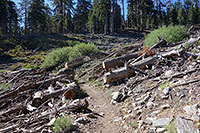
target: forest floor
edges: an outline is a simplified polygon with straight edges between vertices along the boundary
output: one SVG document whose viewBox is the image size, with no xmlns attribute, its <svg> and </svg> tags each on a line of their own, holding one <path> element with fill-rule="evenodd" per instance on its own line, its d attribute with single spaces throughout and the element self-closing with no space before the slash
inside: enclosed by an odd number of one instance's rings
<svg viewBox="0 0 200 133">
<path fill-rule="evenodd" d="M 102 115 L 102 116 L 90 123 L 90 127 L 85 129 L 84 133 L 85 132 L 96 133 L 130 133 L 130 129 L 128 132 L 125 128 L 123 128 L 124 125 L 125 124 L 120 121 L 116 120 L 120 118 L 120 110 L 121 106 L 119 105 L 114 105 L 110 103 L 111 99 L 107 93 L 105 91 L 96 89 L 94 85 L 86 83 L 87 84 L 82 84 L 81 87 L 89 96 L 89 100 L 88 100 L 90 104 L 89 109 L 90 109 L 94 112 L 99 114 Z"/>
<path fill-rule="evenodd" d="M 153 55 L 147 55 L 139 61 L 144 62 L 143 66 L 139 63 L 139 70 L 133 69 L 137 72 L 131 77 L 127 77 L 116 80 L 110 82 L 107 75 L 118 75 L 121 70 L 127 66 L 123 64 L 118 66 L 124 57 L 128 57 L 136 52 L 136 59 L 143 50 L 144 33 L 139 33 L 127 32 L 110 36 L 108 35 L 81 35 L 71 34 L 62 36 L 63 40 L 58 39 L 60 48 L 71 43 L 68 39 L 86 43 L 91 41 L 101 50 L 100 54 L 105 53 L 102 57 L 97 57 L 91 56 L 91 60 L 80 65 L 72 69 L 66 67 L 60 72 L 44 70 L 38 67 L 44 59 L 49 50 L 38 50 L 36 46 L 31 50 L 20 47 L 4 52 L 0 57 L 4 59 L 0 64 L 0 132 L 42 132 L 40 131 L 52 132 L 55 120 L 59 116 L 65 115 L 72 119 L 72 125 L 77 127 L 73 133 L 129 133 L 133 132 L 142 133 L 156 132 L 161 133 L 167 131 L 174 133 L 187 130 L 188 125 L 191 132 L 198 133 L 200 126 L 200 67 L 200 43 L 197 41 L 193 47 L 193 44 L 186 49 L 184 44 L 188 44 L 188 40 L 176 43 L 171 46 L 155 48 L 155 52 Z M 110 62 L 116 61 L 115 65 L 108 69 L 102 68 L 106 61 Z M 157 60 L 151 64 L 145 64 L 146 59 Z M 51 44 L 43 49 L 48 49 L 53 48 Z M 75 80 L 69 76 L 75 74 Z M 55 44 L 57 39 L 53 39 Z M 4 58 L 9 57 L 8 61 Z M 154 56 L 158 54 L 162 56 Z M 72 63 L 77 61 L 72 60 Z"/>
</svg>

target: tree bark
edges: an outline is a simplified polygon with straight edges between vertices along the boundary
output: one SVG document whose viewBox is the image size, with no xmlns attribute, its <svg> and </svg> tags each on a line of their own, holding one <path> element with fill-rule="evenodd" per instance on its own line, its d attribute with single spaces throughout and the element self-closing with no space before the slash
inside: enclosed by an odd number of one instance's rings
<svg viewBox="0 0 200 133">
<path fill-rule="evenodd" d="M 125 62 L 131 59 L 138 57 L 138 53 L 133 53 L 129 54 L 115 58 L 105 61 L 102 63 L 104 69 L 109 70 L 107 69 L 112 68 L 118 66 L 118 67 L 123 66 Z"/>
</svg>

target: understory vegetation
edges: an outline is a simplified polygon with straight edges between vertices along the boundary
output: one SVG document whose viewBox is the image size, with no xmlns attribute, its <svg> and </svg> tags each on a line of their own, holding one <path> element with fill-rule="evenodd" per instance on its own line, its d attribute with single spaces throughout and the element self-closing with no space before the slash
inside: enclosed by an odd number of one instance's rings
<svg viewBox="0 0 200 133">
<path fill-rule="evenodd" d="M 72 124 L 72 122 L 71 118 L 66 116 L 63 116 L 61 117 L 55 120 L 57 121 L 54 122 L 54 126 L 53 129 L 55 133 L 66 132 L 64 133 L 69 132 L 71 124 Z"/>
<path fill-rule="evenodd" d="M 145 37 L 145 44 L 147 47 L 151 47 L 152 46 L 158 42 L 158 37 L 160 37 L 166 40 L 168 44 L 171 44 L 175 42 L 182 41 L 184 39 L 188 38 L 189 36 L 189 34 L 186 27 L 182 26 L 162 26 L 164 27 L 160 27 L 160 28 L 153 31 Z"/>
<path fill-rule="evenodd" d="M 49 68 L 54 67 L 58 69 L 64 66 L 64 62 L 65 63 L 68 61 L 70 61 L 75 58 L 82 56 L 93 54 L 97 53 L 98 51 L 97 47 L 92 43 L 84 44 L 86 43 L 81 43 L 73 47 L 66 47 L 54 49 L 50 52 L 47 55 L 44 61 L 41 66 L 41 68 Z"/>
</svg>

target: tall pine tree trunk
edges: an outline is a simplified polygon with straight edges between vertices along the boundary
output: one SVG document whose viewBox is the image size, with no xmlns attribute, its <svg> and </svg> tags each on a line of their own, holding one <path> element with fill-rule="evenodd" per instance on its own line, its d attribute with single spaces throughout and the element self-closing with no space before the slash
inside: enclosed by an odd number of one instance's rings
<svg viewBox="0 0 200 133">
<path fill-rule="evenodd" d="M 60 30 L 61 35 L 63 32 L 63 20 L 64 22 L 63 17 L 63 0 L 60 0 L 60 18 L 61 16 L 60 21 L 60 28 L 59 26 Z"/>
<path fill-rule="evenodd" d="M 108 27 L 109 29 L 108 18 L 108 9 L 106 9 L 105 12 L 105 21 L 104 30 L 104 34 L 108 34 L 108 29 L 109 31 Z"/>
<path fill-rule="evenodd" d="M 123 17 L 122 21 L 123 23 L 123 29 L 125 26 L 125 13 L 124 4 L 124 0 L 122 0 L 122 7 Z"/>
</svg>

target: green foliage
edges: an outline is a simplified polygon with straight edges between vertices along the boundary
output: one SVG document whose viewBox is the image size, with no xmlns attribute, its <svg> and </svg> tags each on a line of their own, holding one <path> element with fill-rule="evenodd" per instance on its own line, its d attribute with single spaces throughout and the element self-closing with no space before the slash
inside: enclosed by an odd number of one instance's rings
<svg viewBox="0 0 200 133">
<path fill-rule="evenodd" d="M 130 121 L 128 124 L 133 128 L 137 128 L 138 127 L 138 123 L 133 121 Z"/>
<path fill-rule="evenodd" d="M 169 86 L 169 82 L 165 82 L 160 85 L 160 89 L 163 90 L 168 86 Z"/>
<path fill-rule="evenodd" d="M 64 66 L 64 63 L 67 63 L 65 62 L 70 61 L 75 58 L 78 57 L 86 55 L 88 55 L 98 52 L 98 51 L 97 47 L 93 44 L 89 43 L 88 44 L 82 43 L 79 44 L 73 47 L 68 47 L 58 48 L 53 50 L 49 53 L 47 55 L 45 60 L 41 66 L 43 68 L 57 67 L 59 68 Z"/>
<path fill-rule="evenodd" d="M 7 72 L 7 70 L 1 69 L 0 72 L 1 73 Z"/>
<path fill-rule="evenodd" d="M 1 90 L 0 88 L 0 91 L 4 91 L 10 88 L 11 88 L 12 85 L 11 84 L 1 83 L 0 86 Z"/>
<path fill-rule="evenodd" d="M 169 133 L 177 133 L 177 130 L 176 121 L 173 121 L 169 123 L 165 128 Z"/>
<path fill-rule="evenodd" d="M 189 33 L 187 32 L 187 28 L 183 26 L 167 26 L 169 27 L 164 26 L 162 27 L 160 27 L 160 28 L 153 31 L 145 37 L 145 46 L 150 47 L 157 43 L 158 41 L 158 37 L 164 38 L 167 42 L 169 44 L 180 41 L 188 37 L 189 37 Z"/>
<path fill-rule="evenodd" d="M 71 124 L 72 124 L 72 122 L 71 118 L 66 116 L 63 116 L 57 119 L 56 120 L 54 123 L 53 131 L 56 133 L 63 132 L 69 132 Z"/>
<path fill-rule="evenodd" d="M 90 43 L 86 44 L 85 43 L 81 43 L 78 45 L 74 46 L 72 50 L 69 54 L 69 60 L 72 60 L 73 58 L 80 57 L 80 56 L 93 54 L 98 52 L 98 50 L 96 46 L 94 44 Z"/>
<path fill-rule="evenodd" d="M 49 53 L 47 55 L 44 61 L 41 66 L 42 68 L 46 68 L 59 66 L 68 61 L 69 57 L 70 50 L 71 51 L 72 51 L 72 47 L 63 47 L 65 48 L 60 48 L 54 49 Z"/>
</svg>

